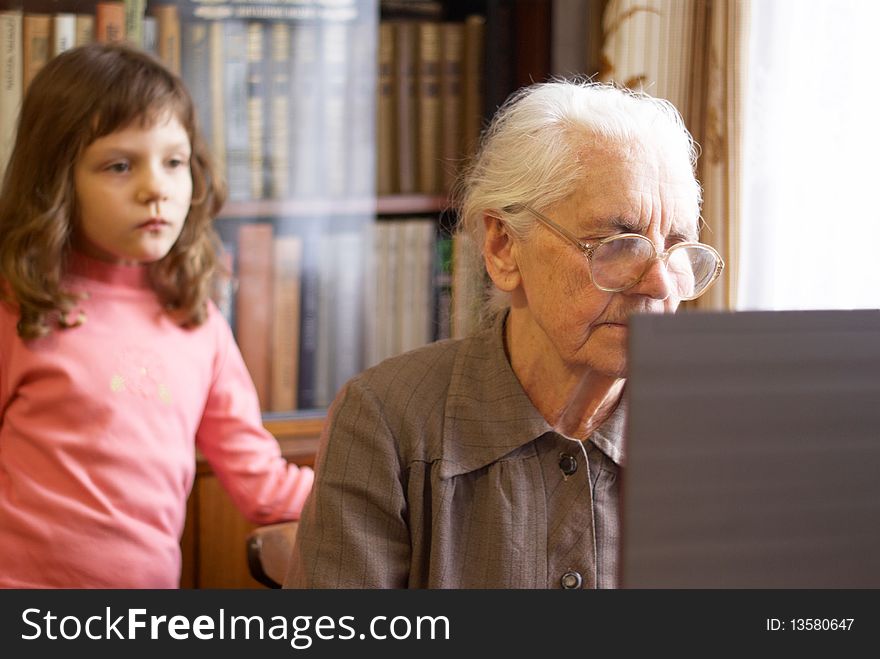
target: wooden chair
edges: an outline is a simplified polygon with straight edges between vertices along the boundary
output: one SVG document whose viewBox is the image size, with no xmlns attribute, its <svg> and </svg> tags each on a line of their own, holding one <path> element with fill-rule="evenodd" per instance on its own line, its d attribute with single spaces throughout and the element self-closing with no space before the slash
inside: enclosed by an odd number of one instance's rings
<svg viewBox="0 0 880 659">
<path fill-rule="evenodd" d="M 287 572 L 288 563 L 296 536 L 298 522 L 286 522 L 277 524 L 262 526 L 255 529 L 247 536 L 247 553 L 248 565 L 251 576 L 260 583 L 270 588 L 281 588 L 283 582 Z"/>
</svg>

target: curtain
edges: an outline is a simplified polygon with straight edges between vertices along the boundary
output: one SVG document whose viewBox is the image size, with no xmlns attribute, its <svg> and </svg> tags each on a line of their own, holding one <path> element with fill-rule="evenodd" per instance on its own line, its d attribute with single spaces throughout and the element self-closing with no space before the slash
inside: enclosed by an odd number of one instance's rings
<svg viewBox="0 0 880 659">
<path fill-rule="evenodd" d="M 742 209 L 742 135 L 745 74 L 747 69 L 749 0 L 609 0 L 604 16 L 603 70 L 599 78 L 667 99 L 679 109 L 689 129 L 701 148 L 697 174 L 703 185 L 704 192 L 702 240 L 718 249 L 727 264 L 726 272 L 708 293 L 691 304 L 705 309 L 730 309 L 736 305 L 739 260 L 739 237 Z"/>
</svg>

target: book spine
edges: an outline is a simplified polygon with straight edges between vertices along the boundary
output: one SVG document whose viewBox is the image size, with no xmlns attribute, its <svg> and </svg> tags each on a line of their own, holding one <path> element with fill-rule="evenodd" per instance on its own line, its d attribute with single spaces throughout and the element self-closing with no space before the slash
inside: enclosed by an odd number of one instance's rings
<svg viewBox="0 0 880 659">
<path fill-rule="evenodd" d="M 248 200 L 251 194 L 250 155 L 248 121 L 247 74 L 248 70 L 247 53 L 247 32 L 245 23 L 238 21 L 227 21 L 223 23 L 224 38 L 222 46 L 224 53 L 223 80 L 223 106 L 225 110 L 225 122 L 220 124 L 221 128 L 225 128 L 226 166 L 229 195 L 229 199 L 235 201 Z"/>
<path fill-rule="evenodd" d="M 466 17 L 465 23 L 463 76 L 462 85 L 462 142 L 463 154 L 466 159 L 474 154 L 479 144 L 483 119 L 485 98 L 484 93 L 484 67 L 486 19 L 478 14 Z"/>
<path fill-rule="evenodd" d="M 228 164 L 226 145 L 226 121 L 224 71 L 224 24 L 219 21 L 211 21 L 209 25 L 208 33 L 209 45 L 209 66 L 210 76 L 209 81 L 210 99 L 206 114 L 211 114 L 206 126 L 206 135 L 210 142 L 217 169 L 225 177 L 227 176 Z"/>
<path fill-rule="evenodd" d="M 418 127 L 416 83 L 417 33 L 417 24 L 410 21 L 402 21 L 394 23 L 396 63 L 395 72 L 395 100 L 397 130 L 398 192 L 405 194 L 414 194 L 418 187 L 417 131 Z"/>
<path fill-rule="evenodd" d="M 182 76 L 192 96 L 197 114 L 201 133 L 210 142 L 212 131 L 211 68 L 210 51 L 209 26 L 207 22 L 198 20 L 191 20 L 182 25 L 182 49 L 186 56 L 182 60 Z"/>
<path fill-rule="evenodd" d="M 74 42 L 75 46 L 85 45 L 95 41 L 95 17 L 90 14 L 76 14 L 75 34 L 75 38 Z"/>
<path fill-rule="evenodd" d="M 143 23 L 145 11 L 145 0 L 124 0 L 125 16 L 125 32 L 126 38 L 129 42 L 137 47 L 142 47 L 143 39 Z"/>
<path fill-rule="evenodd" d="M 291 104 L 290 135 L 290 157 L 291 177 L 289 188 L 292 197 L 304 199 L 317 197 L 319 191 L 321 166 L 319 158 L 321 153 L 318 128 L 321 124 L 321 96 L 319 58 L 320 31 L 317 23 L 304 21 L 292 24 L 291 45 L 291 70 L 290 87 L 295 93 L 296 101 Z"/>
<path fill-rule="evenodd" d="M 124 41 L 126 37 L 125 30 L 125 6 L 123 2 L 98 2 L 95 6 L 95 40 L 102 43 L 112 43 Z"/>
<path fill-rule="evenodd" d="M 296 409 L 297 397 L 300 315 L 300 275 L 302 255 L 302 239 L 297 236 L 280 236 L 275 239 L 274 248 L 274 309 L 272 321 L 271 395 L 269 409 L 274 412 L 281 412 Z"/>
<path fill-rule="evenodd" d="M 147 15 L 143 17 L 142 28 L 142 46 L 143 50 L 158 56 L 158 27 L 157 18 L 151 15 Z M 183 45 L 180 46 L 183 50 Z"/>
<path fill-rule="evenodd" d="M 418 160 L 418 191 L 424 194 L 436 194 L 440 188 L 440 148 L 441 126 L 440 73 L 441 51 L 441 28 L 438 22 L 419 22 L 418 27 L 417 92 L 417 116 L 418 126 L 416 151 Z"/>
<path fill-rule="evenodd" d="M 160 60 L 171 71 L 179 75 L 181 71 L 181 23 L 177 5 L 157 5 L 151 10 L 157 21 L 157 37 L 156 50 Z"/>
<path fill-rule="evenodd" d="M 1 181 L 13 148 L 17 127 L 17 123 L 23 92 L 23 15 L 21 10 L 0 11 L 0 179 Z"/>
<path fill-rule="evenodd" d="M 251 199 L 261 199 L 265 197 L 265 178 L 267 169 L 265 156 L 266 108 L 267 85 L 266 80 L 267 65 L 263 24 L 255 21 L 247 23 L 247 120 L 248 142 L 248 165 L 250 184 L 250 191 L 249 195 Z"/>
<path fill-rule="evenodd" d="M 23 18 L 23 84 L 25 92 L 33 78 L 49 60 L 51 51 L 51 25 L 52 17 L 47 14 L 25 14 Z"/>
<path fill-rule="evenodd" d="M 270 42 L 270 70 L 269 91 L 271 135 L 267 135 L 267 156 L 270 174 L 269 178 L 270 196 L 275 199 L 286 199 L 289 195 L 290 169 L 290 123 L 291 119 L 290 108 L 290 73 L 291 27 L 287 22 L 278 21 L 271 23 Z"/>
<path fill-rule="evenodd" d="M 394 27 L 391 22 L 383 21 L 379 25 L 378 48 L 378 74 L 376 91 L 377 115 L 376 140 L 376 191 L 378 195 L 390 195 L 398 190 L 396 166 L 396 116 L 394 104 L 394 71 L 395 61 L 394 38 Z"/>
<path fill-rule="evenodd" d="M 263 409 L 268 405 L 271 397 L 269 348 L 271 344 L 273 268 L 274 253 L 272 225 L 266 221 L 250 224 L 244 224 L 239 228 L 237 252 L 238 256 L 238 288 L 236 308 L 236 337 L 243 357 L 254 383 Z"/>
<path fill-rule="evenodd" d="M 462 141 L 463 101 L 462 93 L 464 45 L 464 23 L 444 23 L 442 27 L 441 70 L 441 149 L 442 191 L 447 192 L 452 189 L 460 166 L 463 147 Z"/>
<path fill-rule="evenodd" d="M 349 183 L 347 173 L 350 116 L 346 106 L 349 87 L 347 69 L 351 46 L 350 39 L 350 26 L 342 22 L 330 21 L 322 25 L 321 61 L 320 65 L 323 97 L 321 137 L 323 161 L 323 193 L 326 199 L 347 196 Z"/>
<path fill-rule="evenodd" d="M 52 48 L 51 53 L 53 57 L 75 46 L 76 37 L 76 15 L 71 13 L 55 13 L 52 18 Z"/>
<path fill-rule="evenodd" d="M 350 27 L 350 51 L 348 59 L 348 84 L 346 110 L 348 128 L 347 189 L 349 197 L 360 199 L 370 199 L 375 193 L 376 145 L 375 124 L 376 102 L 377 22 L 371 17 L 353 23 Z"/>
<path fill-rule="evenodd" d="M 516 2 L 514 9 L 514 23 L 516 47 L 514 89 L 543 81 L 549 77 L 551 69 L 551 2 Z"/>
<path fill-rule="evenodd" d="M 334 266 L 336 270 L 333 295 L 330 304 L 335 305 L 334 314 L 333 337 L 334 341 L 330 399 L 338 392 L 347 381 L 362 369 L 363 356 L 362 339 L 364 335 L 363 328 L 363 303 L 362 287 L 364 279 L 364 237 L 361 231 L 349 230 L 338 234 L 334 240 L 335 262 Z"/>
<path fill-rule="evenodd" d="M 318 323 L 318 314 L 320 279 L 320 232 L 317 226 L 318 218 L 310 218 L 307 231 L 303 235 L 303 249 L 301 279 L 301 305 L 299 373 L 298 382 L 298 409 L 313 409 L 317 407 L 316 378 L 319 328 Z"/>
</svg>

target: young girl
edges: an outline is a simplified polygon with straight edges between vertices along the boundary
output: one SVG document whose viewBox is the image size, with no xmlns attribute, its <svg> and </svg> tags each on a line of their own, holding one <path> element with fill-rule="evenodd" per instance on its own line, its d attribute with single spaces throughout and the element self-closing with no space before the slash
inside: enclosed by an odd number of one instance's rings
<svg viewBox="0 0 880 659">
<path fill-rule="evenodd" d="M 179 543 L 195 469 L 195 449 L 200 449 L 239 509 L 253 522 L 264 523 L 297 518 L 314 479 L 310 469 L 287 465 L 274 438 L 263 429 L 255 390 L 227 324 L 209 298 L 214 286 L 217 239 L 211 224 L 226 197 L 197 129 L 193 103 L 182 82 L 149 56 L 125 47 L 94 44 L 65 52 L 47 64 L 30 84 L 22 106 L 18 134 L 0 194 L 0 493 L 0 587 L 92 587 L 171 588 L 178 586 L 181 562 Z"/>
</svg>

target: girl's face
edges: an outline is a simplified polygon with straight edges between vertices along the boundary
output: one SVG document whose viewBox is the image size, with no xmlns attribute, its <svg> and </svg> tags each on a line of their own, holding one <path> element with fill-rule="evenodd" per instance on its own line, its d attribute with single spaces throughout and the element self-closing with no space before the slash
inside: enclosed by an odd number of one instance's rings
<svg viewBox="0 0 880 659">
<path fill-rule="evenodd" d="M 191 147 L 188 134 L 178 119 L 171 112 L 160 116 L 151 126 L 143 127 L 137 122 L 97 139 L 86 148 L 75 164 L 74 173 L 77 215 L 74 227 L 74 246 L 88 256 L 113 263 L 134 265 L 155 262 L 167 254 L 179 236 L 190 208 L 192 196 Z"/>
</svg>

